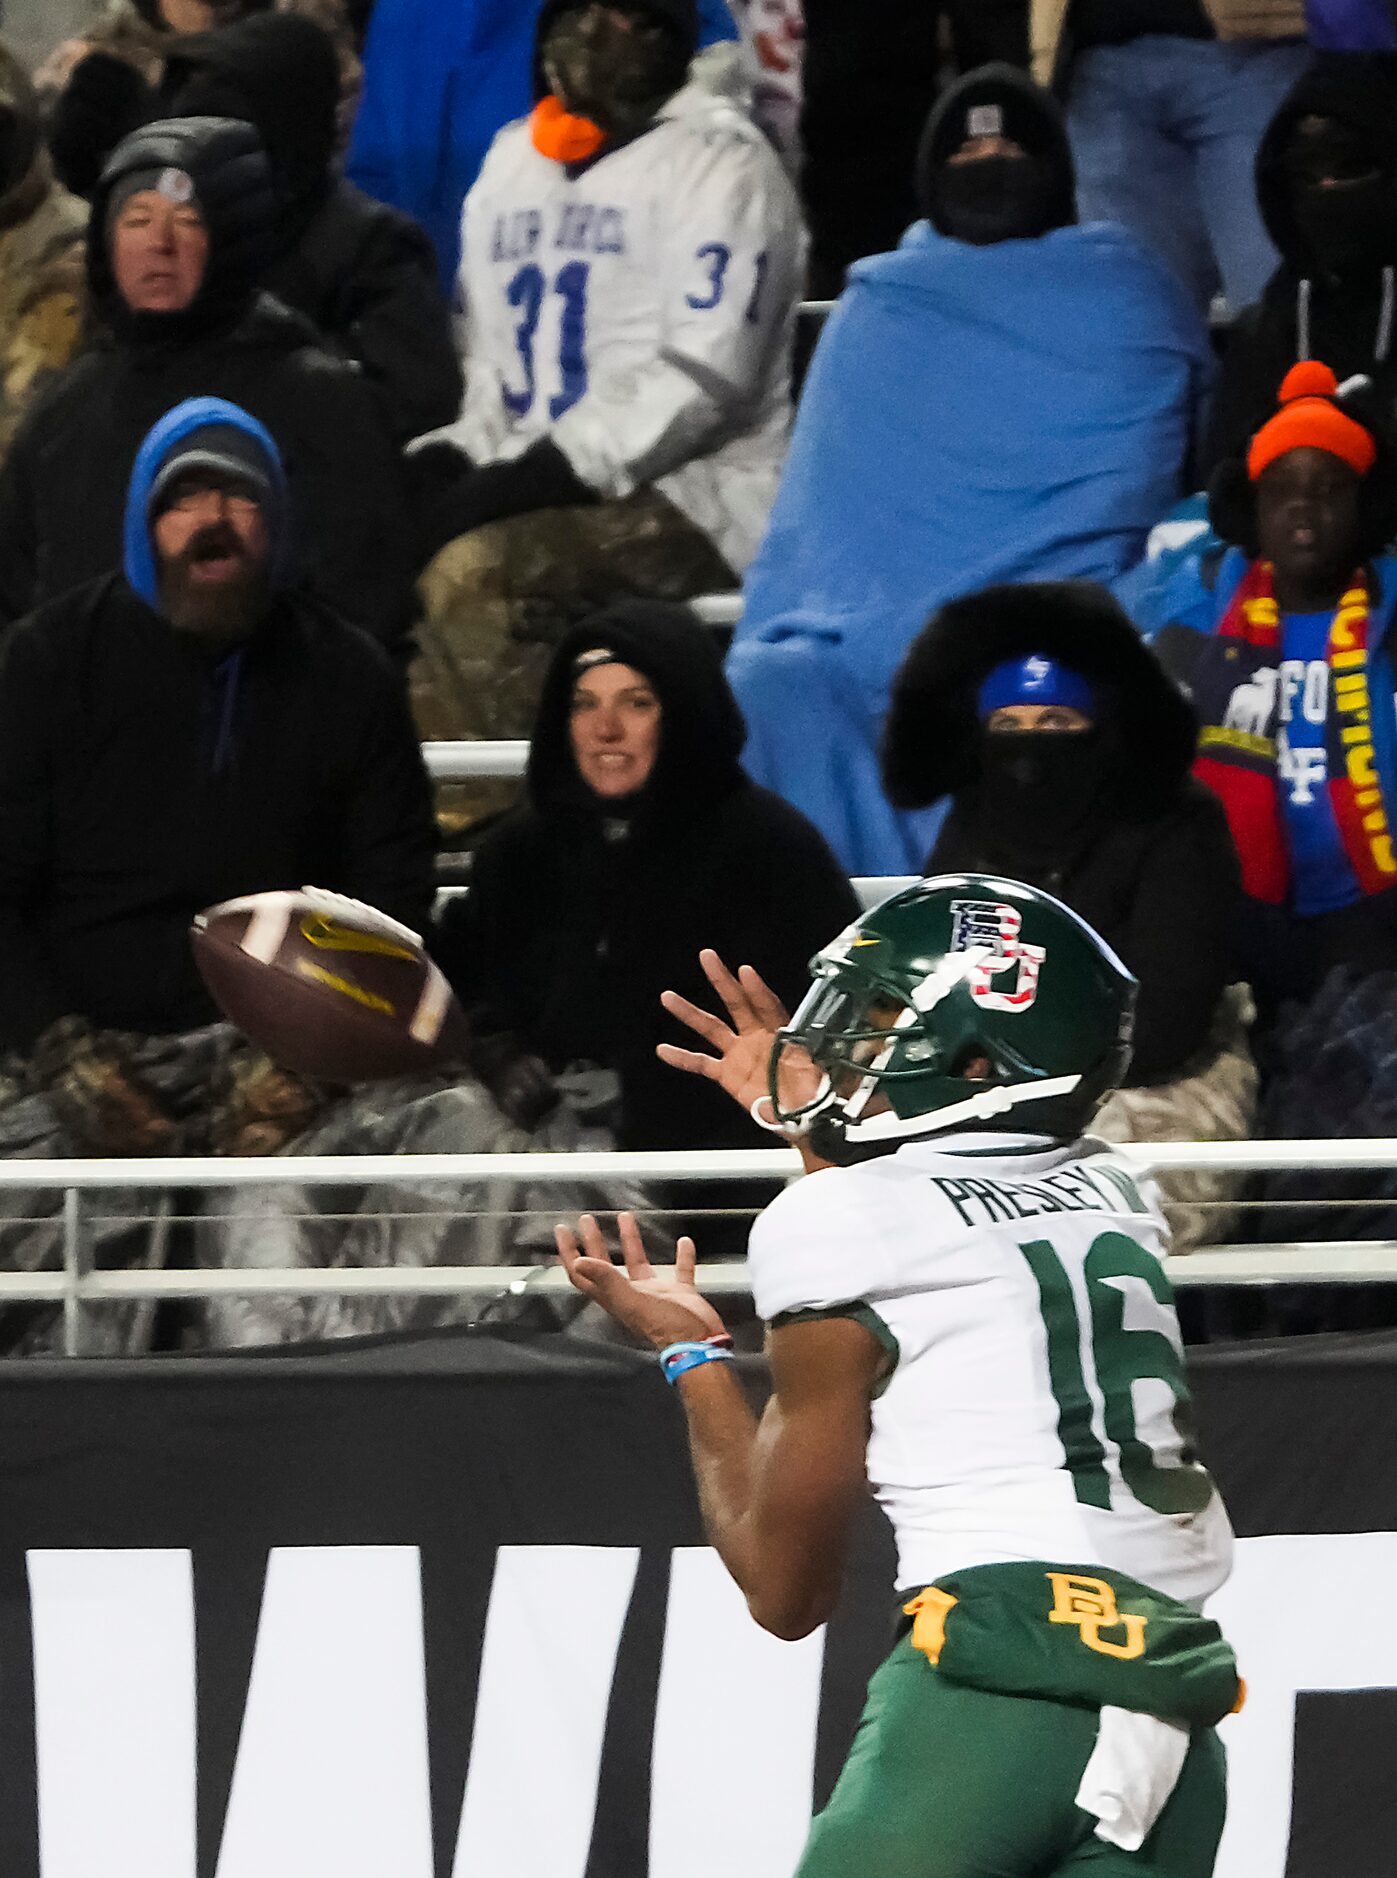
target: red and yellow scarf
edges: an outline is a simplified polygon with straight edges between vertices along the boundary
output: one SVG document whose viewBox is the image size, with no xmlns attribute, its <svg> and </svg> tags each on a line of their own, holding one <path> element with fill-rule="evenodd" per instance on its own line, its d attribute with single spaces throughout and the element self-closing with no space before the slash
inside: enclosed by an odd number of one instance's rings
<svg viewBox="0 0 1397 1878">
<path fill-rule="evenodd" d="M 1269 563 L 1257 561 L 1249 566 L 1215 632 L 1252 652 L 1227 668 L 1227 683 L 1211 696 L 1194 695 L 1202 724 L 1194 773 L 1219 796 L 1226 812 L 1242 867 L 1244 888 L 1251 898 L 1282 905 L 1289 894 L 1290 873 L 1276 773 L 1281 619 Z M 1397 860 L 1372 739 L 1369 681 L 1370 597 L 1367 576 L 1358 572 L 1336 608 L 1326 647 L 1331 683 L 1326 742 L 1328 757 L 1328 794 L 1347 858 L 1364 895 L 1397 887 Z"/>
</svg>

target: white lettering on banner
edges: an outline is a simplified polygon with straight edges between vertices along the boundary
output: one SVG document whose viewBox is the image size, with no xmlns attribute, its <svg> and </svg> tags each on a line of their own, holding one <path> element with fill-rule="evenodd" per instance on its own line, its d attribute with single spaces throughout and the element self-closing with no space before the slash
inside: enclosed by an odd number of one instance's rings
<svg viewBox="0 0 1397 1878">
<path fill-rule="evenodd" d="M 251 1679 L 216 1878 L 433 1878 L 420 1561 L 416 1547 L 279 1547 L 270 1554 Z"/>
<path fill-rule="evenodd" d="M 712 1843 L 695 1826 L 694 1795 L 721 1795 L 722 1818 L 734 1828 L 725 1835 L 721 1862 L 724 1878 L 768 1878 L 794 1870 L 809 1828 L 825 1634 L 822 1628 L 797 1644 L 783 1643 L 757 1627 L 716 1552 L 707 1547 L 674 1551 L 653 1750 L 649 1878 L 708 1878 L 714 1862 Z"/>
<path fill-rule="evenodd" d="M 1292 749 L 1283 730 L 1278 741 L 1278 770 L 1282 779 L 1290 785 L 1290 799 L 1295 806 L 1308 807 L 1315 801 L 1315 788 L 1322 788 L 1327 779 L 1328 763 L 1325 749 Z"/>
<path fill-rule="evenodd" d="M 217 1878 L 431 1878 L 432 1856 L 419 1558 L 413 1547 L 318 1547 L 272 1551 Z M 184 1550 L 30 1552 L 41 1878 L 195 1878 L 196 1712 L 192 1573 Z M 454 1878 L 584 1878 L 615 1665 L 639 1563 L 634 1548 L 502 1547 L 492 1587 Z M 683 1548 L 674 1554 L 653 1748 L 650 1878 L 691 1878 L 713 1861 L 694 1825 L 694 1795 L 722 1795 L 724 1878 L 765 1878 L 793 1869 L 808 1824 L 823 1656 L 822 1633 L 791 1646 L 759 1632 L 713 1552 Z M 1397 1688 L 1397 1611 L 1377 1592 L 1397 1576 L 1397 1533 L 1250 1538 L 1239 1543 L 1234 1578 L 1209 1607 L 1234 1643 L 1250 1690 L 1245 1712 L 1224 1724 L 1231 1805 L 1215 1878 L 1285 1878 L 1296 1692 Z"/>
<path fill-rule="evenodd" d="M 131 1550 L 31 1551 L 28 1557 L 34 1659 L 40 1867 L 45 1878 L 195 1878 L 195 1673 L 192 1568 L 186 1550 Z"/>
<path fill-rule="evenodd" d="M 1326 660 L 1287 659 L 1281 663 L 1280 672 L 1279 715 L 1282 724 L 1290 724 L 1296 715 L 1296 701 L 1306 721 L 1317 726 L 1325 723 L 1328 707 L 1330 669 Z"/>
<path fill-rule="evenodd" d="M 636 1548 L 506 1546 L 498 1552 L 488 1611 L 468 1776 L 454 1867 L 455 1878 L 583 1878 L 590 1850 L 604 1735 L 616 1659 L 638 1567 Z"/>
<path fill-rule="evenodd" d="M 1228 1753 L 1230 1809 L 1214 1878 L 1284 1878 L 1289 1840 L 1296 1693 L 1397 1687 L 1397 1611 L 1380 1590 L 1397 1578 L 1397 1533 L 1253 1537 L 1239 1542 L 1234 1576 L 1208 1607 L 1234 1645 L 1249 1692 L 1243 1714 L 1224 1723 L 1221 1732 Z"/>
</svg>

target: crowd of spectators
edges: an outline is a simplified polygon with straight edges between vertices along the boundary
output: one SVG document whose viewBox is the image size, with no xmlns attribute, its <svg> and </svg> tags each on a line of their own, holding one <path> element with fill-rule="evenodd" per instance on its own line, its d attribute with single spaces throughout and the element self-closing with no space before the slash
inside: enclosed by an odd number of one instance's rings
<svg viewBox="0 0 1397 1878">
<path fill-rule="evenodd" d="M 1203 1139 L 1384 1128 L 1397 1005 L 1397 679 L 1390 642 L 1397 527 L 1397 25 L 1380 0 L 992 0 L 830 5 L 788 0 L 115 0 L 34 76 L 0 53 L 0 1155 L 285 1154 L 286 1187 L 211 1202 L 194 1249 L 207 1264 L 520 1263 L 546 1247 L 529 1194 L 316 1196 L 293 1173 L 301 1154 L 758 1145 L 760 1131 L 674 1062 L 686 1012 L 715 1008 L 712 950 L 795 1001 L 809 957 L 855 915 L 851 875 L 999 871 L 1056 892 L 1102 932 L 1142 981 L 1134 1070 L 1099 1124 L 1113 1140 Z M 221 1022 L 191 964 L 189 921 L 214 901 L 305 882 L 358 897 L 427 936 L 471 1021 L 465 1058 L 415 1082 L 345 1090 L 306 1083 Z M 215 1347 L 424 1323 L 440 1305 L 212 1305 L 183 1331 Z M 431 793 L 422 740 L 528 738 L 526 783 Z M 1167 1188 L 1183 1247 L 1239 1231 L 1240 1181 L 1196 1174 Z M 53 1224 L 5 1202 L 6 1263 L 53 1263 Z M 801 299 L 838 296 L 801 390 L 793 366 Z M 683 603 L 742 588 L 730 654 Z M 470 851 L 466 891 L 439 895 L 441 842 Z M 151 1255 L 115 1204 L 101 1256 Z M 618 1197 L 692 1213 L 704 1196 L 656 1188 Z M 140 1348 L 150 1320 L 115 1312 L 110 1347 Z M 42 1315 L 0 1336 L 6 1348 L 43 1347 Z"/>
</svg>

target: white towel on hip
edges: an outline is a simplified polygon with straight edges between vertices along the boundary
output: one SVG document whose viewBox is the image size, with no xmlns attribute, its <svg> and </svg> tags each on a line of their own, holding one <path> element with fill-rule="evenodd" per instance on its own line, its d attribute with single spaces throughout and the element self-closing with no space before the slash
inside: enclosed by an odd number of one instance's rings
<svg viewBox="0 0 1397 1878">
<path fill-rule="evenodd" d="M 1098 1819 L 1095 1836 L 1130 1853 L 1143 1846 L 1177 1785 L 1192 1738 L 1187 1725 L 1116 1707 L 1101 1709 L 1097 1744 L 1085 1768 L 1076 1797 L 1077 1806 Z"/>
</svg>

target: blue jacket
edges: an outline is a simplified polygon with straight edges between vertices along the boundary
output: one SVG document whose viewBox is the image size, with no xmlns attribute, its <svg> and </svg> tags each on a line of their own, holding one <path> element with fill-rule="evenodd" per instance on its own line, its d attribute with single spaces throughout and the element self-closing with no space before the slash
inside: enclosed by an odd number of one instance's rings
<svg viewBox="0 0 1397 1878">
<path fill-rule="evenodd" d="M 941 602 L 995 582 L 1078 577 L 1109 581 L 1138 559 L 1151 527 L 1174 501 L 1211 363 L 1206 331 L 1169 272 L 1122 229 L 1102 224 L 1062 228 L 1041 238 L 974 248 L 915 224 L 897 251 L 859 262 L 818 346 L 767 537 L 750 572 L 729 671 L 752 730 L 747 766 L 755 778 L 804 809 L 854 873 L 916 872 L 935 828 L 926 816 L 894 816 L 878 790 L 876 744 L 892 678 L 911 639 Z M 829 668 L 811 684 L 840 707 L 841 719 L 799 717 L 789 689 L 794 651 Z"/>
<path fill-rule="evenodd" d="M 533 49 L 542 0 L 377 0 L 366 45 L 364 90 L 349 154 L 347 174 L 364 192 L 413 216 L 426 228 L 438 253 L 443 281 L 450 292 L 457 269 L 462 204 L 494 136 L 503 126 L 533 108 Z M 699 0 L 701 46 L 738 36 L 725 0 Z"/>
<path fill-rule="evenodd" d="M 136 457 L 127 491 L 123 543 L 123 570 L 132 589 L 152 608 L 158 608 L 158 574 L 147 514 L 151 491 L 160 470 L 174 450 L 195 432 L 221 423 L 256 440 L 265 456 L 274 494 L 265 516 L 271 541 L 270 576 L 273 587 L 284 585 L 289 571 L 292 544 L 288 534 L 289 500 L 283 465 L 275 442 L 263 426 L 240 407 L 224 399 L 206 397 L 186 400 L 169 411 L 147 434 Z"/>
</svg>

